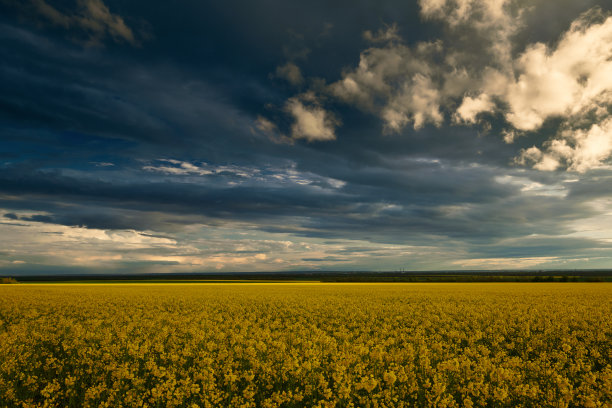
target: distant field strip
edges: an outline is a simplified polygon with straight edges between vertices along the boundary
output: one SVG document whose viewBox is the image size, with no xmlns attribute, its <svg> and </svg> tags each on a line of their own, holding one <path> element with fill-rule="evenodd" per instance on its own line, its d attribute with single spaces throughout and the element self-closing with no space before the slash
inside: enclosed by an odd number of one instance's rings
<svg viewBox="0 0 612 408">
<path fill-rule="evenodd" d="M 611 407 L 612 396 L 612 283 L 470 283 L 366 284 L 201 282 L 193 283 L 111 283 L 0 285 L 0 407 L 469 407 Z"/>
</svg>

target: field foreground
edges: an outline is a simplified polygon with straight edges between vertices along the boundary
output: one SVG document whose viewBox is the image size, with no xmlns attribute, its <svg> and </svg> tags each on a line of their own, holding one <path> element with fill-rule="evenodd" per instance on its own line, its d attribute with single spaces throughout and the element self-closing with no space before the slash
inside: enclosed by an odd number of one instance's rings
<svg viewBox="0 0 612 408">
<path fill-rule="evenodd" d="M 204 284 L 15 285 L 0 287 L 0 407 L 403 407 L 611 407 L 612 398 L 612 284 L 471 283 L 463 284 Z"/>
</svg>

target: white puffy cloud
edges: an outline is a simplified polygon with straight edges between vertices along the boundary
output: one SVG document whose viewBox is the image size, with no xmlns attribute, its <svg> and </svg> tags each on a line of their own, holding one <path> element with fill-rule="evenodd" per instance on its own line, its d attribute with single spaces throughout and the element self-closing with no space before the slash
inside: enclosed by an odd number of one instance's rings
<svg viewBox="0 0 612 408">
<path fill-rule="evenodd" d="M 561 119 L 561 130 L 541 147 L 532 147 L 521 152 L 516 162 L 524 164 L 531 163 L 537 170 L 550 171 L 563 167 L 571 171 L 584 172 L 592 168 L 601 166 L 612 154 L 609 144 L 608 122 L 610 115 L 608 108 L 612 103 L 612 17 L 605 17 L 599 9 L 593 9 L 576 19 L 553 47 L 540 43 L 530 44 L 512 61 L 510 67 L 504 65 L 502 61 L 492 62 L 472 86 L 472 92 L 482 92 L 475 98 L 466 95 L 453 116 L 455 123 L 474 124 L 478 113 L 499 110 L 503 112 L 509 126 L 503 133 L 504 141 L 511 143 L 519 135 L 526 131 L 537 132 L 547 119 L 555 117 Z M 467 17 L 475 2 L 471 0 L 431 2 L 422 1 L 431 16 L 454 4 L 458 5 L 458 9 L 449 20 L 451 24 L 457 24 Z M 495 5 L 488 11 L 502 10 Z"/>
<path fill-rule="evenodd" d="M 579 172 L 583 172 L 589 169 L 601 166 L 604 160 L 608 158 L 612 153 L 612 118 L 609 118 L 600 125 L 594 125 L 587 131 L 575 131 L 570 134 L 569 139 L 573 145 L 571 149 L 567 149 L 566 157 L 570 164 L 569 168 Z M 568 146 L 566 141 L 565 146 Z"/>
<path fill-rule="evenodd" d="M 327 141 L 336 139 L 335 128 L 338 122 L 333 115 L 318 105 L 311 95 L 306 95 L 301 98 L 295 97 L 289 99 L 286 104 L 285 108 L 292 116 L 294 120 L 291 130 L 291 136 L 295 139 L 305 139 L 309 141 Z M 305 105 L 305 101 L 315 101 Z"/>
<path fill-rule="evenodd" d="M 479 24 L 495 25 L 508 20 L 508 14 L 506 8 L 512 0 L 419 0 L 422 16 L 426 18 L 431 18 L 442 19 L 448 22 L 452 27 L 467 22 L 474 23 L 474 19 Z"/>
<path fill-rule="evenodd" d="M 561 168 L 581 172 L 602 165 L 612 154 L 608 146 L 607 120 L 612 117 L 609 110 L 612 105 L 612 19 L 596 8 L 578 17 L 554 44 L 534 43 L 519 46 L 515 43 L 516 35 L 523 26 L 523 17 L 530 12 L 529 5 L 519 0 L 419 0 L 422 18 L 441 22 L 444 29 L 442 39 L 410 45 L 402 43 L 397 26 L 393 25 L 374 33 L 366 30 L 363 37 L 372 44 L 360 54 L 359 64 L 342 72 L 340 79 L 317 90 L 328 97 L 378 116 L 386 132 L 399 132 L 409 126 L 417 130 L 427 125 L 442 126 L 447 117 L 453 125 L 473 126 L 478 123 L 491 128 L 480 114 L 488 112 L 505 119 L 504 129 L 499 133 L 506 143 L 513 143 L 519 136 L 540 132 L 545 121 L 551 118 L 558 118 L 558 128 L 541 145 L 522 151 L 515 163 L 532 164 L 536 169 L 549 171 Z M 295 119 L 291 137 L 311 140 L 333 140 L 337 123 L 320 104 L 306 105 L 302 96 L 290 98 L 285 108 Z"/>
<path fill-rule="evenodd" d="M 442 122 L 443 118 L 439 108 L 440 91 L 430 77 L 433 67 L 426 62 L 440 50 L 440 43 L 420 43 L 413 50 L 402 44 L 393 42 L 381 48 L 374 47 L 361 52 L 359 66 L 354 70 L 345 72 L 342 79 L 328 86 L 330 93 L 346 103 L 353 104 L 362 109 L 379 115 L 384 120 L 386 130 L 399 131 L 410 122 L 417 129 L 422 127 L 427 123 L 438 125 Z"/>
<path fill-rule="evenodd" d="M 330 93 L 344 102 L 357 105 L 360 109 L 375 112 L 379 109 L 379 103 L 388 100 L 393 94 L 398 83 L 405 83 L 409 78 L 411 73 L 420 73 L 425 72 L 429 69 L 420 59 L 415 56 L 413 51 L 401 44 L 392 44 L 379 48 L 375 47 L 367 49 L 361 53 L 358 67 L 343 74 L 343 78 L 329 86 Z"/>
<path fill-rule="evenodd" d="M 502 133 L 503 139 L 505 143 L 509 144 L 513 143 L 516 138 L 518 134 L 516 131 L 512 130 L 504 130 Z"/>
<path fill-rule="evenodd" d="M 533 167 L 539 170 L 546 171 L 553 171 L 557 169 L 560 165 L 559 161 L 552 156 L 544 153 L 536 146 L 532 146 L 532 147 L 522 150 L 521 153 L 515 160 L 518 164 L 524 165 L 529 163 L 533 164 Z"/>
<path fill-rule="evenodd" d="M 465 64 L 472 51 L 464 49 L 443 50 L 446 65 L 437 63 L 436 69 L 446 73 L 434 75 L 431 68 L 425 71 L 429 77 L 438 79 L 428 83 L 429 95 L 436 95 L 428 106 L 439 105 L 441 111 L 454 111 L 452 117 L 455 124 L 476 124 L 478 113 L 502 111 L 509 126 L 502 134 L 505 142 L 510 143 L 526 131 L 537 132 L 547 118 L 556 117 L 562 118 L 561 131 L 542 146 L 524 150 L 516 161 L 520 163 L 530 163 L 538 170 L 549 171 L 564 167 L 571 171 L 583 172 L 602 165 L 611 155 L 608 126 L 610 115 L 608 108 L 612 103 L 612 17 L 606 18 L 599 9 L 593 9 L 576 19 L 553 47 L 541 43 L 529 44 L 515 59 L 510 54 L 512 36 L 520 26 L 520 17 L 523 12 L 516 3 L 508 0 L 422 0 L 420 4 L 423 17 L 442 20 L 452 29 L 467 24 L 492 36 L 488 53 L 494 57 L 485 68 L 479 71 Z M 409 122 L 407 115 L 402 110 L 386 108 L 381 116 L 387 127 L 399 130 Z M 431 122 L 439 125 L 443 118 L 430 109 Z M 415 128 L 425 122 L 414 120 Z M 420 55 L 423 62 L 428 60 L 426 55 Z M 413 71 L 405 71 L 406 75 L 415 75 Z M 458 96 L 463 99 L 457 105 Z"/>
<path fill-rule="evenodd" d="M 512 48 L 511 37 L 521 26 L 521 16 L 524 10 L 515 0 L 419 0 L 422 18 L 443 21 L 449 30 L 451 36 L 461 37 L 465 35 L 466 29 L 470 32 L 467 46 L 473 45 L 475 51 L 480 53 L 487 52 L 496 58 L 495 63 L 506 67 L 511 59 L 511 52 Z M 478 49 L 484 44 L 486 49 Z M 459 52 L 464 53 L 466 49 Z"/>
<path fill-rule="evenodd" d="M 556 169 L 563 164 L 570 170 L 582 173 L 590 169 L 603 166 L 604 161 L 612 155 L 612 117 L 599 124 L 595 124 L 589 130 L 568 130 L 561 133 L 562 138 L 554 139 L 548 142 L 544 151 L 534 146 L 521 152 L 518 161 L 523 164 L 532 163 L 535 169 L 551 171 Z"/>
<path fill-rule="evenodd" d="M 472 50 L 462 49 L 445 50 L 446 62 L 458 70 L 466 70 L 471 82 L 464 85 L 463 100 L 453 115 L 455 123 L 474 124 L 477 113 L 501 110 L 512 129 L 536 132 L 549 117 L 564 117 L 575 121 L 591 111 L 607 114 L 603 107 L 612 103 L 612 17 L 604 18 L 600 10 L 594 9 L 576 19 L 554 47 L 541 43 L 529 44 L 514 59 L 510 53 L 512 37 L 521 26 L 520 17 L 523 13 L 516 1 L 504 0 L 421 0 L 420 4 L 425 17 L 443 20 L 452 30 L 460 26 L 467 26 L 491 36 L 489 45 L 490 55 L 494 57 L 487 62 L 487 66 L 479 71 L 468 65 L 469 58 L 476 58 Z M 441 101 L 447 109 L 452 109 L 454 95 L 444 94 L 450 98 Z"/>
<path fill-rule="evenodd" d="M 412 122 L 415 129 L 420 129 L 427 123 L 431 123 L 438 126 L 442 123 L 443 117 L 440 111 L 440 92 L 435 86 L 430 78 L 421 74 L 415 74 L 411 81 L 405 82 L 399 93 L 392 98 L 382 112 L 382 117 L 385 122 L 385 127 L 393 131 L 398 131 L 409 122 Z"/>
<path fill-rule="evenodd" d="M 345 71 L 341 79 L 329 86 L 330 93 L 346 103 L 353 104 L 363 110 L 377 114 L 383 121 L 385 130 L 398 132 L 410 124 L 417 130 L 428 124 L 439 126 L 443 123 L 445 111 L 452 111 L 460 104 L 459 110 L 452 114 L 455 123 L 475 124 L 478 113 L 485 111 L 493 111 L 495 107 L 493 97 L 506 91 L 511 69 L 511 37 L 520 25 L 520 9 L 512 11 L 509 6 L 512 0 L 421 0 L 420 4 L 422 17 L 441 21 L 448 28 L 447 39 L 420 43 L 410 47 L 402 43 L 395 25 L 374 35 L 368 31 L 363 34 L 365 38 L 383 45 L 369 48 L 361 53 L 359 65 L 354 69 Z M 491 67 L 482 68 L 479 61 L 493 62 Z"/>
<path fill-rule="evenodd" d="M 540 43 L 529 46 L 516 62 L 519 79 L 508 87 L 505 97 L 510 109 L 506 116 L 508 120 L 515 128 L 523 130 L 534 130 L 541 126 L 545 119 L 552 116 L 572 116 L 612 102 L 612 16 L 598 24 L 591 24 L 587 15 L 574 22 L 568 32 L 564 34 L 556 48 L 552 49 Z"/>
<path fill-rule="evenodd" d="M 454 121 L 456 122 L 475 123 L 477 114 L 484 112 L 492 111 L 494 107 L 494 104 L 488 95 L 483 93 L 477 97 L 473 98 L 466 96 L 454 115 Z"/>
</svg>

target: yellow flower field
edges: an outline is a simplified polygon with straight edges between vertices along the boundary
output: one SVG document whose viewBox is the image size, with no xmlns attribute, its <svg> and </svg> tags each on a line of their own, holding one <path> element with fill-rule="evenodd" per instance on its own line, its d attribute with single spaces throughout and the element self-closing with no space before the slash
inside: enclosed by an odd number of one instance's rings
<svg viewBox="0 0 612 408">
<path fill-rule="evenodd" d="M 289 284 L 11 285 L 0 287 L 0 407 L 437 407 L 611 407 L 612 399 L 612 285 L 583 283 L 549 284 L 540 283 L 438 284 Z"/>
</svg>

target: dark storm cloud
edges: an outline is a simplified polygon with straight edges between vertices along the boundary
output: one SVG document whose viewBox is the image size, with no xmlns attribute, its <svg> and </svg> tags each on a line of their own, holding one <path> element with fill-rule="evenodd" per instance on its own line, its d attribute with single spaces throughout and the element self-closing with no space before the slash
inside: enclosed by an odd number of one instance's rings
<svg viewBox="0 0 612 408">
<path fill-rule="evenodd" d="M 542 195 L 520 196 L 519 187 L 494 181 L 499 172 L 495 168 L 467 167 L 446 167 L 436 163 L 411 163 L 410 171 L 368 168 L 354 170 L 353 178 L 344 178 L 346 184 L 338 188 L 313 184 L 284 183 L 276 185 L 268 179 L 249 185 L 228 185 L 225 174 L 201 176 L 190 181 L 180 180 L 185 176 L 168 176 L 143 183 L 144 175 L 139 177 L 132 173 L 130 182 L 102 181 L 90 178 L 69 177 L 56 172 L 24 173 L 22 169 L 15 169 L 0 179 L 0 186 L 5 193 L 23 198 L 0 201 L 5 208 L 27 207 L 47 211 L 53 215 L 29 215 L 18 219 L 103 229 L 176 230 L 191 223 L 214 223 L 222 220 L 260 223 L 263 231 L 286 232 L 309 237 L 350 237 L 378 242 L 402 243 L 433 242 L 442 237 L 480 244 L 496 239 L 533 234 L 568 234 L 566 222 L 595 214 L 579 200 L 560 200 L 553 196 Z M 70 203 L 69 208 L 61 203 Z M 8 218 L 16 217 L 12 212 Z"/>
<path fill-rule="evenodd" d="M 215 133 L 236 134 L 237 122 L 247 123 L 235 110 L 222 102 L 218 91 L 193 78 L 181 78 L 181 73 L 170 68 L 138 66 L 122 59 L 107 59 L 101 50 L 76 50 L 61 46 L 28 46 L 38 38 L 25 42 L 21 31 L 6 26 L 0 27 L 13 41 L 9 43 L 13 47 L 3 48 L 5 91 L 2 96 L 3 116 L 19 128 L 27 121 L 30 127 L 38 125 L 46 130 L 71 131 L 91 135 L 149 143 L 154 146 L 179 145 L 185 150 L 187 145 L 198 142 L 196 138 L 211 138 Z M 24 68 L 16 70 L 15 62 Z M 198 125 L 201 121 L 209 126 Z"/>
</svg>

